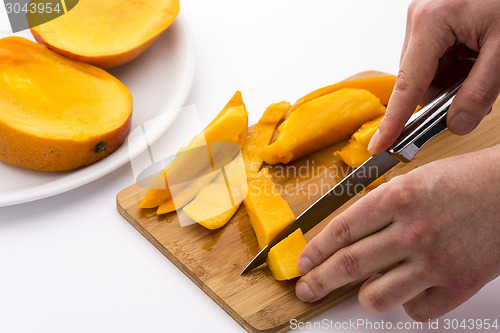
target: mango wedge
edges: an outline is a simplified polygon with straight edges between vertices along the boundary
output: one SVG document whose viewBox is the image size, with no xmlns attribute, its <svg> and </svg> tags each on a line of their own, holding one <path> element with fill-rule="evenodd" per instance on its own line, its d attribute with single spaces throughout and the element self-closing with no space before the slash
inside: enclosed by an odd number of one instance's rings
<svg viewBox="0 0 500 333">
<path fill-rule="evenodd" d="M 183 209 L 184 213 L 201 225 L 209 229 L 216 229 L 224 226 L 236 212 L 247 192 L 246 187 L 244 192 L 240 183 L 242 175 L 246 184 L 246 174 L 241 175 L 237 170 L 225 168 L 226 175 L 221 174 L 212 182 L 202 189 L 198 195 L 188 204 Z M 259 152 L 262 147 L 270 143 L 277 124 L 291 107 L 291 103 L 283 102 L 270 105 L 265 111 L 263 115 L 256 125 L 249 130 L 245 143 L 242 149 L 242 155 L 246 172 L 257 172 L 261 167 L 263 162 L 260 156 Z M 226 181 L 230 181 L 228 185 Z"/>
<path fill-rule="evenodd" d="M 263 168 L 259 173 L 251 173 L 247 175 L 248 185 L 248 193 L 244 201 L 247 212 L 252 226 L 256 235 L 260 247 L 262 248 L 266 245 L 281 231 L 296 218 L 287 203 L 281 196 L 272 180 L 267 168 Z"/>
<path fill-rule="evenodd" d="M 348 144 L 339 151 L 335 152 L 334 155 L 340 157 L 343 161 L 345 163 L 353 168 L 357 168 L 369 158 L 372 156 L 367 150 L 369 142 L 374 134 L 377 130 L 382 117 L 376 119 L 366 123 L 361 126 L 352 136 Z"/>
<path fill-rule="evenodd" d="M 234 143 L 241 147 L 243 143 L 242 135 L 246 135 L 248 127 L 248 120 L 247 113 L 244 107 L 239 106 L 231 108 L 202 134 L 193 140 L 190 144 L 193 147 L 198 146 L 192 142 L 206 141 L 210 148 L 207 153 L 205 158 L 199 156 L 196 151 L 186 153 L 186 158 L 180 157 L 172 162 L 173 166 L 170 170 L 166 170 L 167 179 L 191 179 L 190 181 L 181 186 L 180 190 L 176 184 L 175 193 L 175 198 L 171 198 L 161 204 L 158 209 L 157 214 L 163 214 L 168 213 L 174 210 L 169 209 L 165 209 L 165 207 L 172 207 L 172 201 L 176 209 L 179 209 L 191 201 L 199 192 L 203 188 L 209 184 L 213 179 L 219 175 L 220 170 L 214 170 L 214 156 L 221 152 L 214 149 L 214 147 L 224 148 L 214 143 Z M 172 196 L 173 196 L 172 186 L 168 186 Z"/>
<path fill-rule="evenodd" d="M 175 208 L 172 198 L 172 194 L 168 183 L 168 179 L 195 179 L 211 170 L 212 166 L 209 159 L 202 159 L 196 154 L 184 153 L 187 151 L 193 150 L 197 147 L 202 147 L 215 142 L 227 142 L 236 144 L 242 148 L 248 131 L 248 117 L 246 109 L 241 98 L 241 93 L 238 91 L 213 121 L 205 128 L 203 132 L 193 138 L 187 146 L 180 149 L 178 157 L 168 165 L 165 169 L 152 183 L 149 190 L 139 206 L 141 208 L 150 208 L 161 207 L 160 213 L 166 213 Z M 191 184 L 185 188 L 189 193 L 180 195 L 186 203 L 195 197 L 197 193 L 213 179 L 218 175 L 214 174 L 212 178 L 204 176 L 202 181 L 195 181 L 198 185 L 194 187 Z"/>
<path fill-rule="evenodd" d="M 297 262 L 300 254 L 307 244 L 307 243 L 300 228 L 271 248 L 268 255 L 267 264 L 271 271 L 275 279 L 279 281 L 292 279 L 301 275 L 297 266 Z"/>
<path fill-rule="evenodd" d="M 247 170 L 254 172 L 258 172 L 261 166 L 262 166 L 263 162 L 260 152 L 264 146 L 269 145 L 272 139 L 276 127 L 279 122 L 292 107 L 291 103 L 285 102 L 278 102 L 270 105 L 265 111 L 262 117 L 254 127 L 250 129 L 244 146 L 242 150 Z"/>
<path fill-rule="evenodd" d="M 292 112 L 303 104 L 325 95 L 330 94 L 341 89 L 348 88 L 364 89 L 369 91 L 380 99 L 380 101 L 383 105 L 387 105 L 393 90 L 396 80 L 396 76 L 379 76 L 375 77 L 372 77 L 354 80 L 342 81 L 332 85 L 321 88 L 310 93 L 296 101 L 291 110 Z"/>
<path fill-rule="evenodd" d="M 183 212 L 195 221 L 208 229 L 216 229 L 225 225 L 236 211 L 240 205 L 247 193 L 246 175 L 242 156 L 241 155 L 225 166 L 219 174 L 211 183 L 202 188 L 193 200 L 183 208 Z"/>
<path fill-rule="evenodd" d="M 323 148 L 348 138 L 363 124 L 384 114 L 385 108 L 377 97 L 368 91 L 363 89 L 345 88 L 326 95 L 321 96 L 305 103 L 296 108 L 290 115 L 279 127 L 279 134 L 277 138 L 271 145 L 265 146 L 262 150 L 262 157 L 265 162 L 272 165 L 280 163 L 286 163 L 298 159 Z"/>
<path fill-rule="evenodd" d="M 348 144 L 339 151 L 335 152 L 334 156 L 341 158 L 343 162 L 352 167 L 357 168 L 372 156 L 367 150 L 369 142 L 374 134 L 377 130 L 379 124 L 383 117 L 383 116 L 362 125 L 352 136 Z M 372 189 L 384 183 L 386 177 L 382 175 L 370 184 L 366 189 Z"/>
</svg>

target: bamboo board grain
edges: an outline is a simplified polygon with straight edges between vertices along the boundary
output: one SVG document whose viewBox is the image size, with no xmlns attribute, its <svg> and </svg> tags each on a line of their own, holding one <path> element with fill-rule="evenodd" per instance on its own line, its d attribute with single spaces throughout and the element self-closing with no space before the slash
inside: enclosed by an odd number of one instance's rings
<svg viewBox="0 0 500 333">
<path fill-rule="evenodd" d="M 324 299 L 314 304 L 303 303 L 295 297 L 294 288 L 296 280 L 281 282 L 275 281 L 268 269 L 263 266 L 243 276 L 238 275 L 258 250 L 257 240 L 250 226 L 243 204 L 226 226 L 218 230 L 210 231 L 197 224 L 181 228 L 174 213 L 160 216 L 155 215 L 155 209 L 140 209 L 136 207 L 147 191 L 135 184 L 119 192 L 117 196 L 117 208 L 121 215 L 128 221 L 159 250 L 245 329 L 250 332 L 282 332 L 288 330 L 291 318 L 303 322 L 357 293 L 361 282 L 351 284 L 336 290 Z M 300 213 L 313 202 L 325 190 L 336 183 L 349 169 L 333 156 L 333 152 L 339 149 L 342 143 L 325 149 L 287 166 L 270 167 L 270 172 L 278 187 L 296 215 Z M 492 112 L 473 133 L 463 137 L 452 136 L 448 131 L 426 145 L 411 163 L 398 165 L 387 174 L 388 179 L 434 160 L 481 149 L 500 143 L 500 139 L 494 128 L 500 124 L 500 106 L 497 101 Z M 346 209 L 358 196 L 305 235 L 307 239 L 312 238 L 335 215 Z M 369 71 L 357 74 L 351 78 L 357 78 L 381 75 L 380 72 Z"/>
</svg>

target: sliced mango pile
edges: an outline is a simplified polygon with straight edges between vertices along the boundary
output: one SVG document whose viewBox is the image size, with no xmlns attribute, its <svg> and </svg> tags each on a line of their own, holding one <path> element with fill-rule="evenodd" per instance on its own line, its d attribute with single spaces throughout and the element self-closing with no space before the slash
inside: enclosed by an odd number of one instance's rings
<svg viewBox="0 0 500 333">
<path fill-rule="evenodd" d="M 244 181 L 246 186 L 247 179 L 240 174 L 241 167 L 237 168 L 233 167 L 230 172 L 226 172 L 226 175 L 220 174 L 212 183 L 207 186 L 198 194 L 194 200 L 183 208 L 184 213 L 203 226 L 209 229 L 215 229 L 220 228 L 225 225 L 236 212 L 244 198 L 248 198 L 247 193 L 243 188 L 248 188 L 240 183 Z M 248 131 L 247 137 L 242 149 L 242 155 L 244 163 L 244 169 L 248 175 L 257 172 L 261 167 L 263 162 L 258 153 L 261 147 L 270 143 L 277 124 L 291 107 L 290 103 L 284 102 L 279 102 L 268 107 L 259 121 L 253 128 Z M 229 201 L 232 195 L 233 201 Z M 216 215 L 217 211 L 221 213 Z"/>
<path fill-rule="evenodd" d="M 203 132 L 193 138 L 187 146 L 180 149 L 176 159 L 173 160 L 153 182 L 145 197 L 139 205 L 140 208 L 154 208 L 158 207 L 157 214 L 163 214 L 168 213 L 181 208 L 192 200 L 199 192 L 202 189 L 218 176 L 218 172 L 209 172 L 212 168 L 210 158 L 200 158 L 196 147 L 209 147 L 210 143 L 223 142 L 227 142 L 236 144 L 242 148 L 248 131 L 248 117 L 246 109 L 241 97 L 241 93 L 238 91 L 213 121 L 205 128 Z M 169 180 L 182 179 L 193 180 L 182 192 L 182 187 L 176 194 L 176 203 L 172 198 L 172 192 L 169 185 Z"/>
<path fill-rule="evenodd" d="M 385 112 L 385 108 L 395 83 L 395 77 L 380 77 L 343 82 L 317 90 L 301 98 L 293 106 L 285 101 L 270 105 L 256 125 L 249 129 L 247 113 L 241 94 L 237 92 L 215 119 L 185 147 L 180 150 L 176 159 L 157 176 L 139 207 L 144 208 L 156 208 L 159 215 L 180 209 L 194 221 L 208 229 L 222 228 L 233 217 L 243 201 L 260 248 L 266 246 L 278 233 L 296 219 L 293 212 L 276 187 L 268 168 L 261 169 L 264 162 L 268 164 L 287 163 L 308 155 L 327 146 L 344 141 L 350 137 L 349 143 L 334 154 L 351 167 L 357 167 L 371 156 L 367 151 L 368 144 Z M 297 266 L 298 257 L 307 243 L 300 228 L 270 250 L 267 264 L 276 280 L 292 279 L 300 275 Z M 242 152 L 229 163 L 216 169 L 212 157 L 200 163 L 198 154 L 185 153 L 201 146 L 214 147 L 211 143 L 226 142 L 238 145 Z M 173 179 L 192 179 L 191 183 L 173 182 Z M 209 151 L 210 157 L 217 152 Z M 273 141 L 277 128 L 279 133 Z"/>
</svg>

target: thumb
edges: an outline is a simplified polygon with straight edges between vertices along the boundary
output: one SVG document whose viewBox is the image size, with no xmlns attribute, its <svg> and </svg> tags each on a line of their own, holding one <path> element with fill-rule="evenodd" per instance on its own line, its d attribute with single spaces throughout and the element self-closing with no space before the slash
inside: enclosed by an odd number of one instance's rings
<svg viewBox="0 0 500 333">
<path fill-rule="evenodd" d="M 470 133 L 490 111 L 500 91 L 500 64 L 498 61 L 500 54 L 500 46 L 496 43 L 491 42 L 481 48 L 478 58 L 465 82 L 458 92 L 448 112 L 447 119 L 448 127 L 451 132 L 457 135 L 464 135 Z"/>
</svg>

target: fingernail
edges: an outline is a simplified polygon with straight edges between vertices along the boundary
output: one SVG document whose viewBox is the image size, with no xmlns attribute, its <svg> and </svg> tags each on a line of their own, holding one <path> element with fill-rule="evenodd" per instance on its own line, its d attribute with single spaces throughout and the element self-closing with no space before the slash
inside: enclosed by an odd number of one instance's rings
<svg viewBox="0 0 500 333">
<path fill-rule="evenodd" d="M 369 143 L 368 148 L 368 152 L 373 155 L 372 151 L 371 151 L 377 142 L 379 135 L 379 131 L 377 128 L 377 130 L 372 137 Z"/>
<path fill-rule="evenodd" d="M 309 258 L 304 256 L 305 257 L 299 257 L 297 264 L 297 267 L 300 273 L 303 275 L 307 274 L 310 271 L 314 268 L 314 266 L 312 262 Z"/>
<path fill-rule="evenodd" d="M 460 112 L 451 118 L 449 126 L 451 131 L 455 134 L 459 135 L 463 135 L 467 134 L 473 130 L 477 125 L 479 121 L 478 117 L 467 112 Z"/>
<path fill-rule="evenodd" d="M 313 292 L 311 290 L 306 282 L 303 282 L 299 281 L 296 286 L 296 294 L 297 296 L 301 301 L 306 302 L 312 300 L 314 296 Z"/>
</svg>

